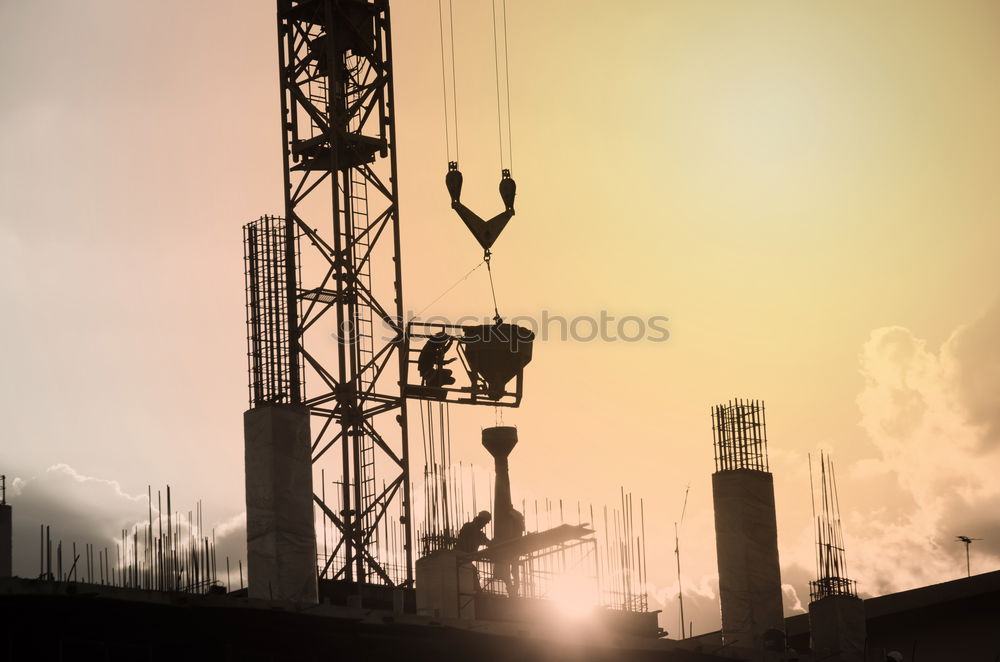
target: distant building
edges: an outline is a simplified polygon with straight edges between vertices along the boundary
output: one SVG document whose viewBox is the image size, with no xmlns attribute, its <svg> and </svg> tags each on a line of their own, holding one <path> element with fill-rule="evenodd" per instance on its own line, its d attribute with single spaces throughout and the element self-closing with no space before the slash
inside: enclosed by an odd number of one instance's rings
<svg viewBox="0 0 1000 662">
<path fill-rule="evenodd" d="M 884 662 L 888 653 L 897 651 L 905 662 L 960 662 L 976 660 L 992 662 L 1000 658 L 1000 570 L 970 577 L 863 600 L 867 626 L 866 661 Z M 785 628 L 789 653 L 782 660 L 812 662 L 809 614 L 804 613 L 785 618 Z M 712 632 L 690 638 L 681 642 L 694 651 L 723 654 L 732 659 L 742 659 L 743 652 L 724 647 L 720 632 Z"/>
<path fill-rule="evenodd" d="M 899 651 L 905 660 L 952 661 L 977 660 L 992 661 L 1000 658 L 1000 570 L 970 577 L 864 600 L 867 628 L 868 659 L 882 661 L 881 652 Z M 809 614 L 802 614 L 786 618 L 785 623 L 788 645 L 799 652 L 810 651 Z"/>
</svg>

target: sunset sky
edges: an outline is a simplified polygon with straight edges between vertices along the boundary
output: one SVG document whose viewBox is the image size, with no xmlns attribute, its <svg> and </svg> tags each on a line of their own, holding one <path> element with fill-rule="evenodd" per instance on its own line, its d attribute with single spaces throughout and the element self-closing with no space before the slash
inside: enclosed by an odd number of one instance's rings
<svg viewBox="0 0 1000 662">
<path fill-rule="evenodd" d="M 813 571 L 807 454 L 827 450 L 835 459 L 850 573 L 867 596 L 963 577 L 966 562 L 956 534 L 985 538 L 972 547 L 973 573 L 1000 569 L 1000 222 L 1000 3 L 986 1 L 795 2 L 508 0 L 513 173 L 518 183 L 517 214 L 493 249 L 500 311 L 509 317 L 667 316 L 667 342 L 545 341 L 536 345 L 521 409 L 503 413 L 522 438 L 511 460 L 515 496 L 613 504 L 622 484 L 645 502 L 652 604 L 671 633 L 677 622 L 673 527 L 690 484 L 682 541 L 686 612 L 697 633 L 719 628 L 711 499 L 711 406 L 738 396 L 765 400 L 787 612 L 805 607 Z M 0 268 L 1 464 L 19 531 L 34 537 L 42 521 L 78 542 L 109 538 L 144 515 L 146 486 L 170 485 L 181 502 L 205 501 L 205 511 L 239 546 L 243 494 L 242 412 L 247 406 L 241 225 L 264 213 L 281 213 L 281 148 L 274 3 L 269 0 L 80 1 L 0 2 Z M 420 312 L 479 262 L 482 252 L 450 208 L 444 185 L 446 166 L 437 1 L 396 0 L 392 2 L 405 308 Z M 487 216 L 499 211 L 496 100 L 489 1 L 454 0 L 464 201 Z M 493 314 L 486 273 L 479 269 L 425 312 L 450 317 Z M 492 408 L 453 413 L 455 461 L 488 465 L 478 432 L 495 421 Z M 16 573 L 37 574 L 36 537 L 16 540 Z"/>
</svg>

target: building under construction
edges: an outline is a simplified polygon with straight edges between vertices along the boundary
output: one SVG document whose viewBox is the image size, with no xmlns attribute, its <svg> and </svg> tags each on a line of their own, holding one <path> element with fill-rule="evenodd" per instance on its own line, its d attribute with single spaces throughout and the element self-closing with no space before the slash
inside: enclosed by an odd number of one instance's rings
<svg viewBox="0 0 1000 662">
<path fill-rule="evenodd" d="M 388 0 L 277 0 L 280 128 L 283 138 L 283 212 L 244 225 L 249 407 L 243 412 L 248 555 L 237 586 L 220 580 L 219 559 L 198 515 L 171 519 L 171 495 L 153 511 L 152 489 L 146 528 L 125 532 L 117 550 L 65 549 L 41 527 L 38 577 L 12 578 L 10 506 L 0 504 L 0 655 L 12 660 L 219 660 L 421 659 L 739 660 L 879 660 L 907 645 L 908 613 L 921 620 L 949 603 L 949 613 L 997 614 L 998 581 L 992 574 L 917 596 L 862 601 L 848 575 L 831 464 L 821 457 L 821 507 L 816 514 L 817 572 L 808 618 L 784 619 L 773 481 L 769 471 L 764 404 L 740 399 L 711 409 L 716 471 L 712 474 L 722 630 L 707 636 L 668 638 L 647 602 L 644 504 L 623 489 L 614 507 L 564 509 L 517 499 L 517 445 L 525 443 L 513 425 L 482 429 L 482 456 L 493 464 L 484 498 L 451 459 L 450 409 L 460 407 L 518 407 L 535 340 L 529 330 L 505 322 L 493 298 L 493 323 L 461 326 L 405 320 L 390 6 Z M 485 221 L 461 201 L 462 177 L 455 150 L 444 177 L 453 210 L 483 249 L 488 271 L 494 243 L 514 216 L 516 188 L 508 161 L 500 162 L 500 213 Z M 585 621 L 567 621 L 552 607 L 551 595 L 568 578 L 593 606 Z M 992 645 L 982 629 L 962 643 L 980 653 Z M 937 616 L 943 642 L 958 631 Z M 424 465 L 416 472 L 413 449 L 420 440 Z M 505 44 L 504 20 L 493 37 Z"/>
</svg>

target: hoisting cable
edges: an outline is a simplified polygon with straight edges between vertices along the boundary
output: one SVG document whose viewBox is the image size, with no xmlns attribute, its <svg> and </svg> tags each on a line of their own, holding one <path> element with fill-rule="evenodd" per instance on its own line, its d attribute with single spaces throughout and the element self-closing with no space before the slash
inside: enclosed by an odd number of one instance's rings
<svg viewBox="0 0 1000 662">
<path fill-rule="evenodd" d="M 499 54 L 499 41 L 497 23 L 497 0 L 491 0 L 496 82 L 498 128 L 501 170 L 504 170 L 504 139 L 502 127 L 503 123 L 503 116 L 502 107 L 506 104 L 507 118 L 507 170 L 512 169 L 512 141 L 510 99 L 509 52 L 507 35 L 506 0 L 502 0 L 502 22 L 504 53 L 504 84 L 506 100 L 502 99 Z"/>
<path fill-rule="evenodd" d="M 442 77 L 443 113 L 446 144 L 446 156 L 447 160 L 451 161 L 450 138 L 450 127 L 448 117 L 447 88 L 444 40 L 442 1 L 439 0 L 439 28 L 440 42 L 441 64 Z"/>
<path fill-rule="evenodd" d="M 492 255 L 490 251 L 486 249 L 484 256 L 484 261 L 487 267 L 495 312 L 494 320 L 497 325 L 502 324 L 502 318 L 499 314 L 491 266 L 491 259 Z"/>
<path fill-rule="evenodd" d="M 514 200 L 516 193 L 516 185 L 511 175 L 510 167 L 512 163 L 511 116 L 506 0 L 490 0 L 491 6 L 495 67 L 499 153 L 501 176 L 499 192 L 505 207 L 503 211 L 489 219 L 484 219 L 464 205 L 461 200 L 463 177 L 458 164 L 459 150 L 457 100 L 457 82 L 454 25 L 453 0 L 449 0 L 449 33 L 447 41 L 451 49 L 452 116 L 450 123 L 448 116 L 448 80 L 443 0 L 439 0 L 439 35 L 441 54 L 445 112 L 446 150 L 448 158 L 448 170 L 445 181 L 452 203 L 452 207 L 484 249 L 483 262 L 487 265 L 494 308 L 494 319 L 497 325 L 503 323 L 499 312 L 491 264 L 491 246 L 514 214 Z M 502 19 L 504 58 L 504 82 L 501 86 L 500 59 L 500 37 L 498 33 L 497 2 L 502 2 Z M 504 119 L 502 114 L 505 105 L 507 113 L 506 168 L 505 163 Z M 454 124 L 454 159 L 451 153 L 451 128 Z"/>
<path fill-rule="evenodd" d="M 456 77 L 454 38 L 453 5 L 452 0 L 448 0 L 449 8 L 449 40 L 451 53 L 452 105 L 452 122 L 449 121 L 446 47 L 444 31 L 443 0 L 438 0 L 439 8 L 439 30 L 442 71 L 442 85 L 446 142 L 446 152 L 447 160 L 457 162 L 459 157 L 459 148 Z M 454 124 L 454 143 L 455 151 L 453 160 L 451 150 L 451 124 Z"/>
<path fill-rule="evenodd" d="M 454 31 L 453 5 L 452 0 L 449 0 L 449 19 L 452 67 L 453 109 L 453 116 L 455 127 L 455 160 L 458 161 L 459 155 L 459 135 L 458 124 L 457 101 L 457 92 L 456 73 L 455 54 Z"/>
<path fill-rule="evenodd" d="M 508 137 L 508 168 L 512 170 L 512 135 L 511 126 L 510 93 L 509 52 L 507 34 L 507 23 L 506 0 L 503 0 L 503 20 L 504 42 L 505 68 L 506 89 L 507 103 Z"/>
<path fill-rule="evenodd" d="M 504 146 L 502 124 L 501 98 L 498 47 L 496 11 L 496 0 L 490 0 L 492 11 L 492 23 L 494 47 L 495 73 L 498 131 L 498 144 L 500 155 L 500 164 L 501 172 L 504 168 Z"/>
<path fill-rule="evenodd" d="M 449 293 L 462 282 L 468 279 L 470 275 L 483 266 L 486 262 L 485 260 L 481 261 L 471 269 L 463 276 L 457 280 L 436 298 L 415 314 L 411 316 L 410 321 L 417 318 L 424 312 L 440 300 Z"/>
<path fill-rule="evenodd" d="M 507 150 L 508 154 L 507 168 L 504 168 L 503 106 L 502 102 L 497 21 L 497 0 L 491 0 L 494 51 L 497 109 L 499 152 L 502 178 L 509 177 L 512 163 L 509 78 L 509 60 L 507 42 L 506 17 L 506 0 L 502 0 L 503 4 L 503 39 L 504 45 L 506 106 L 507 110 Z M 487 248 L 484 252 L 484 260 L 487 266 L 495 314 L 494 320 L 497 325 L 502 324 L 502 318 L 499 312 L 491 266 L 491 251 Z"/>
</svg>

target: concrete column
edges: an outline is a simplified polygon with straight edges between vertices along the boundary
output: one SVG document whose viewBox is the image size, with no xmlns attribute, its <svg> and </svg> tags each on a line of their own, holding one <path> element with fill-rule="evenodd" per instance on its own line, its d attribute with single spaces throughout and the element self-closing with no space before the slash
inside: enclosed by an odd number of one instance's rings
<svg viewBox="0 0 1000 662">
<path fill-rule="evenodd" d="M 777 533 L 772 474 L 760 470 L 738 469 L 715 472 L 712 478 L 723 636 L 728 644 L 742 648 L 762 649 L 780 647 L 784 631 L 781 582 L 777 542 Z"/>
<path fill-rule="evenodd" d="M 846 595 L 831 595 L 809 604 L 809 618 L 812 650 L 815 657 L 830 662 L 863 662 L 866 633 L 866 620 L 863 600 L 857 597 Z"/>
<path fill-rule="evenodd" d="M 308 603 L 317 603 L 316 539 L 313 512 L 312 468 L 308 409 L 300 406 L 284 405 L 268 405 L 247 411 L 244 415 L 247 517 L 248 591 L 250 597 Z"/>
<path fill-rule="evenodd" d="M 12 577 L 12 509 L 10 505 L 4 504 L 0 504 L 0 578 L 5 578 Z"/>
<path fill-rule="evenodd" d="M 460 554 L 454 550 L 438 550 L 417 560 L 415 569 L 417 613 L 434 618 L 452 618 L 475 619 L 475 596 L 478 591 L 477 571 L 472 563 L 459 561 Z"/>
</svg>

